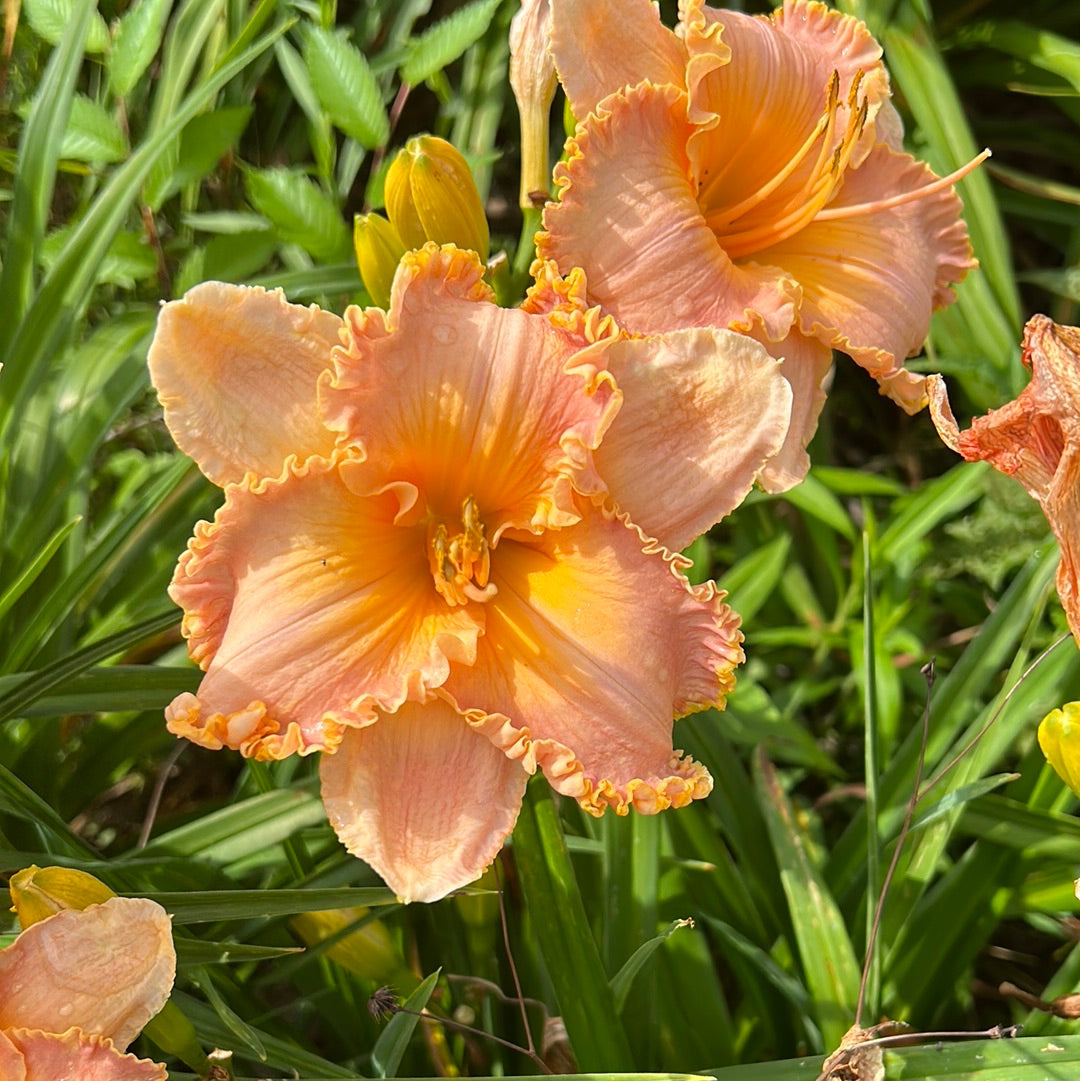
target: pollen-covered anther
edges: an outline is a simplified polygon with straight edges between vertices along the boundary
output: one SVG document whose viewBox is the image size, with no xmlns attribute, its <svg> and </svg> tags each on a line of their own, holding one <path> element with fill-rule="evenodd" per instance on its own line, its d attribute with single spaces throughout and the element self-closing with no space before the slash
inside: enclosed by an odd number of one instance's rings
<svg viewBox="0 0 1080 1081">
<path fill-rule="evenodd" d="M 844 132 L 838 144 L 833 145 L 839 111 L 841 107 L 839 71 L 833 70 L 825 90 L 825 107 L 815 126 L 803 143 L 778 172 L 754 194 L 734 207 L 709 208 L 707 193 L 698 193 L 708 223 L 721 239 L 725 250 L 733 258 L 739 258 L 781 242 L 804 228 L 832 199 L 864 130 L 869 111 L 868 99 L 858 96 L 864 73 L 860 68 L 854 76 L 846 98 L 848 114 Z M 777 192 L 806 162 L 817 146 L 817 158 L 800 185 L 790 191 L 780 204 L 773 207 L 765 220 L 754 220 L 749 213 Z"/>
<path fill-rule="evenodd" d="M 428 540 L 428 559 L 436 590 L 452 606 L 465 605 L 469 600 L 481 602 L 489 600 L 496 592 L 496 586 L 490 582 L 490 548 L 485 535 L 485 527 L 474 497 L 470 495 L 462 502 L 461 531 L 452 536 L 444 521 L 434 521 L 429 525 Z"/>
</svg>

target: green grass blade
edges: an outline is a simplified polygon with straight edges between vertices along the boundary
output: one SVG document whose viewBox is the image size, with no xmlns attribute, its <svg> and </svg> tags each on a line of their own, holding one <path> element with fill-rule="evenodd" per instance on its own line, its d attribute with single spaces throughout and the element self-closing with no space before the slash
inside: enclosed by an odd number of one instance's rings
<svg viewBox="0 0 1080 1081">
<path fill-rule="evenodd" d="M 166 892 L 144 892 L 140 896 L 147 896 L 169 911 L 177 925 L 228 920 L 271 919 L 307 912 L 364 906 L 371 907 L 398 903 L 392 891 L 384 887 L 359 888 L 357 887 L 323 889 L 237 890 Z"/>
<path fill-rule="evenodd" d="M 0 722 L 19 715 L 24 708 L 44 695 L 47 691 L 91 667 L 98 662 L 115 655 L 165 630 L 177 626 L 177 613 L 171 610 L 68 654 L 60 660 L 26 676 L 0 696 Z"/>
<path fill-rule="evenodd" d="M 790 913 L 805 980 L 812 996 L 814 1009 L 826 1047 L 836 1047 L 853 1021 L 859 981 L 859 970 L 842 915 L 823 879 L 810 860 L 794 819 L 794 812 L 768 759 L 760 750 L 755 757 L 756 778 Z"/>
<path fill-rule="evenodd" d="M 85 3 L 80 5 L 47 66 L 22 134 L 15 170 L 13 202 L 7 217 L 7 234 L 0 271 L 0 356 L 8 367 L 11 342 L 32 299 L 37 253 L 45 232 L 57 165 L 91 18 L 96 13 L 94 4 Z M 11 377 L 7 371 L 2 371 L 0 378 Z"/>
<path fill-rule="evenodd" d="M 681 919 L 674 921 L 660 934 L 641 945 L 611 979 L 610 984 L 617 1012 L 622 1012 L 634 981 L 656 951 L 673 934 L 678 930 L 693 926 L 693 920 Z"/>
<path fill-rule="evenodd" d="M 579 1065 L 585 1070 L 632 1068 L 630 1052 L 596 946 L 550 794 L 542 782 L 530 784 L 514 834 L 514 856 L 541 953 L 554 988 L 562 1016 Z"/>
<path fill-rule="evenodd" d="M 207 106 L 221 89 L 267 49 L 284 33 L 288 26 L 281 26 L 263 36 L 251 47 L 212 74 L 183 101 L 152 138 L 146 141 L 111 177 L 80 222 L 44 281 L 20 325 L 8 352 L 2 378 L 11 379 L 0 402 L 0 443 L 6 438 L 7 429 L 23 404 L 31 373 L 41 369 L 46 359 L 59 353 L 69 335 L 75 314 L 80 310 L 94 284 L 96 272 L 150 170 L 188 121 Z"/>
<path fill-rule="evenodd" d="M 420 1012 L 425 1008 L 435 989 L 440 974 L 436 971 L 427 977 L 403 1004 L 409 1013 L 397 1012 L 387 1024 L 372 1050 L 372 1063 L 377 1077 L 386 1078 L 396 1077 L 404 1054 L 420 1019 Z"/>
</svg>

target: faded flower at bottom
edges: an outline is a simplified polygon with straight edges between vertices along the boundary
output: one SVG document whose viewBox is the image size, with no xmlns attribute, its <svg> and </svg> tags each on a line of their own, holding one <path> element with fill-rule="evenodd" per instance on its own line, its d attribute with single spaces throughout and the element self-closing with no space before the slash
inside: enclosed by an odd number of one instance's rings
<svg viewBox="0 0 1080 1081">
<path fill-rule="evenodd" d="M 254 289 L 206 283 L 163 310 L 150 356 L 151 372 L 176 441 L 225 492 L 215 522 L 199 524 L 170 586 L 193 658 L 206 672 L 197 693 L 179 696 L 166 711 L 170 730 L 212 749 L 228 745 L 258 759 L 322 751 L 323 796 L 331 822 L 348 849 L 371 864 L 404 900 L 434 900 L 481 875 L 514 825 L 528 776 L 537 769 L 592 814 L 677 808 L 710 791 L 708 772 L 672 747 L 672 717 L 724 701 L 742 656 L 737 618 L 711 583 L 691 587 L 677 552 L 739 502 L 786 432 L 791 396 L 775 362 L 754 342 L 726 331 L 704 330 L 631 340 L 581 301 L 582 282 L 545 276 L 521 310 L 497 308 L 474 253 L 431 245 L 402 259 L 388 311 L 349 309 L 342 318 Z"/>
<path fill-rule="evenodd" d="M 928 385 L 932 418 L 944 443 L 969 461 L 985 460 L 1004 475 L 1015 477 L 1039 503 L 1060 545 L 1061 558 L 1056 585 L 1074 638 L 1080 643 L 1080 426 L 1080 328 L 1056 325 L 1045 315 L 1035 315 L 1025 326 L 1022 351 L 1023 363 L 1032 370 L 1032 381 L 1015 400 L 973 421 L 971 428 L 961 433 L 953 415 L 942 377 L 932 376 Z"/>
<path fill-rule="evenodd" d="M 0 952 L 0 1077 L 7 1081 L 54 1081 L 68 1077 L 86 1081 L 163 1081 L 168 1075 L 161 1065 L 123 1053 L 142 1028 L 165 1004 L 173 983 L 176 962 L 170 918 L 160 906 L 146 899 L 116 898 L 78 910 L 64 909 L 27 927 L 10 946 Z"/>
</svg>

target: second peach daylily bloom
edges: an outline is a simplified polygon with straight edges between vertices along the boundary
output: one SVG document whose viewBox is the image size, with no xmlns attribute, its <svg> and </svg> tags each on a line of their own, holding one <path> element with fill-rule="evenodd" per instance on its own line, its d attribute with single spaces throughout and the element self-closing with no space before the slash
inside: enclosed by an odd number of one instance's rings
<svg viewBox="0 0 1080 1081">
<path fill-rule="evenodd" d="M 631 340 L 583 302 L 581 278 L 544 274 L 521 310 L 497 308 L 473 253 L 430 245 L 402 259 L 388 311 L 350 308 L 343 319 L 263 291 L 208 282 L 163 309 L 150 358 L 151 372 L 175 439 L 226 492 L 213 524 L 201 523 L 177 569 L 170 593 L 182 607 L 190 654 L 207 672 L 197 693 L 180 695 L 166 711 L 170 730 L 210 748 L 230 746 L 258 759 L 322 751 L 323 795 L 331 822 L 348 848 L 371 864 L 403 900 L 434 900 L 481 875 L 514 825 L 528 775 L 537 769 L 590 812 L 676 808 L 710 791 L 705 768 L 672 749 L 672 718 L 723 701 L 742 655 L 737 619 L 711 583 L 691 588 L 676 552 L 739 502 L 785 435 L 791 396 L 774 360 L 749 338 L 709 329 Z"/>
<path fill-rule="evenodd" d="M 999 472 L 1016 478 L 1039 503 L 1060 545 L 1061 557 L 1056 584 L 1074 638 L 1080 645 L 1080 328 L 1056 325 L 1046 315 L 1036 315 L 1026 324 L 1022 348 L 1023 363 L 1033 371 L 1031 382 L 1013 402 L 976 419 L 969 430 L 960 431 L 951 409 L 944 382 L 939 375 L 930 380 L 930 413 L 945 444 L 969 461 L 987 460 Z"/>
<path fill-rule="evenodd" d="M 953 300 L 950 288 L 973 263 L 951 178 L 943 181 L 900 148 L 900 131 L 878 45 L 861 22 L 814 2 L 787 0 L 770 18 L 712 9 L 699 0 L 681 0 L 677 32 L 664 28 L 649 0 L 551 0 L 552 53 L 579 126 L 555 175 L 559 201 L 546 209 L 538 251 L 565 271 L 574 266 L 584 269 L 591 297 L 630 331 L 654 333 L 682 326 L 722 325 L 752 334 L 785 362 L 783 370 L 795 393 L 789 441 L 761 478 L 769 490 L 781 490 L 799 481 L 809 465 L 804 449 L 816 427 L 833 348 L 847 353 L 875 377 L 887 394 L 911 413 L 926 405 L 924 379 L 902 368 L 904 358 L 922 347 L 932 311 Z"/>
<path fill-rule="evenodd" d="M 167 1076 L 164 1066 L 123 1053 L 149 1019 L 161 1009 L 169 995 L 176 970 L 170 918 L 158 904 L 144 899 L 115 898 L 80 910 L 66 909 L 28 926 L 8 948 L 0 951 L 0 1078 L 16 1081 L 53 1081 L 67 1077 L 88 1081 L 163 1081 Z"/>
</svg>

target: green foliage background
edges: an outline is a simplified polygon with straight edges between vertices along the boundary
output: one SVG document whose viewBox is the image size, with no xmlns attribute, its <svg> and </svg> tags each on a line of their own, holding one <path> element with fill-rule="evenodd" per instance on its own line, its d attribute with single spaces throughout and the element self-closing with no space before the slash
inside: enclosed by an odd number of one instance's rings
<svg viewBox="0 0 1080 1081">
<path fill-rule="evenodd" d="M 581 1071 L 709 1072 L 722 1081 L 812 1079 L 853 1020 L 872 909 L 914 784 L 927 684 L 920 667 L 936 657 L 923 793 L 870 959 L 865 1024 L 886 1015 L 924 1029 L 978 1030 L 1022 1021 L 1026 1038 L 886 1051 L 888 1078 L 1074 1077 L 1080 1069 L 1077 1024 L 1050 1017 L 997 990 L 1004 981 L 1051 1000 L 1080 981 L 1073 883 L 1080 857 L 1075 801 L 1044 763 L 1033 737 L 1043 713 L 1080 694 L 1080 664 L 1071 640 L 1043 655 L 1066 628 L 1051 584 L 1058 556 L 1040 513 L 1012 483 L 957 460 L 938 443 L 926 416 L 904 418 L 842 357 L 805 484 L 780 498 L 757 494 L 694 549 L 698 576 L 717 576 L 744 617 L 748 659 L 728 711 L 680 721 L 676 743 L 709 765 L 718 783 L 708 801 L 662 817 L 591 820 L 535 783 L 501 867 L 506 940 L 490 876 L 475 894 L 406 909 L 339 845 L 325 820 L 310 760 L 263 765 L 176 744 L 161 722 L 165 703 L 196 684 L 164 586 L 196 519 L 211 516 L 218 495 L 172 447 L 146 379 L 145 357 L 158 303 L 207 278 L 283 287 L 291 300 L 340 309 L 365 299 L 351 256 L 350 215 L 379 203 L 386 154 L 418 130 L 445 135 L 469 157 L 491 218 L 494 249 L 527 266 L 532 224 L 517 211 L 517 118 L 505 75 L 512 0 L 371 0 L 338 8 L 329 0 L 6 0 L 0 153 L 0 874 L 37 862 L 87 868 L 117 890 L 159 898 L 174 915 L 181 968 L 174 999 L 204 1048 L 231 1048 L 237 1076 L 327 1078 L 536 1073 L 537 1063 L 497 1044 L 401 1014 L 381 1027 L 364 1008 L 377 985 L 391 983 L 414 1004 L 518 1043 L 526 1042 L 508 960 L 516 961 L 534 1040 L 567 1047 Z M 1004 0 L 849 1 L 883 43 L 911 149 L 946 174 L 988 144 L 995 157 L 960 185 L 980 268 L 960 286 L 958 304 L 936 316 L 923 367 L 946 373 L 961 415 L 1002 404 L 1025 383 L 1017 348 L 1024 319 L 1036 311 L 1080 323 L 1080 46 L 1069 5 L 1032 0 L 1020 11 Z M 295 914 L 332 909 L 350 914 L 334 936 L 301 952 Z M 381 949 L 358 948 L 349 968 L 333 958 L 357 929 L 377 935 Z M 168 1060 L 174 1077 L 207 1064 L 178 1061 L 144 1037 L 137 1051 Z M 981 739 L 949 773 L 943 770 L 989 724 Z"/>
</svg>

